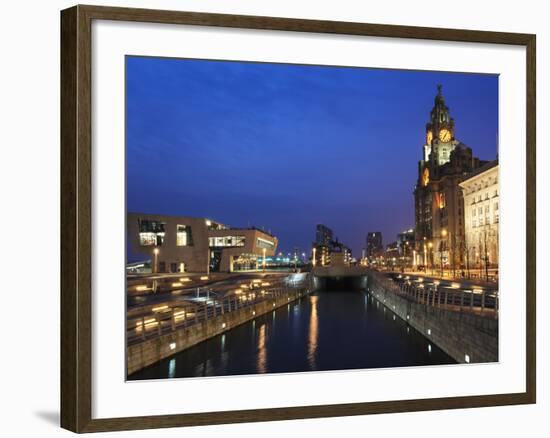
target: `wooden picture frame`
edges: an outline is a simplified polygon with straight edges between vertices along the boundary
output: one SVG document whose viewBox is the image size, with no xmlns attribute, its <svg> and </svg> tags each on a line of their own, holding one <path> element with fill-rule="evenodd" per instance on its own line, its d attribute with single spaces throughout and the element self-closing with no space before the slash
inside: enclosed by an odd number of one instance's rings
<svg viewBox="0 0 550 438">
<path fill-rule="evenodd" d="M 536 403 L 536 247 L 535 237 L 536 215 L 536 166 L 535 143 L 536 80 L 535 73 L 536 35 L 509 33 L 341 22 L 265 17 L 88 6 L 76 6 L 61 12 L 61 228 L 63 238 L 61 242 L 61 426 L 75 432 L 88 432 L 154 428 L 342 416 Z M 187 414 L 97 419 L 92 419 L 92 318 L 91 273 L 92 222 L 91 207 L 92 197 L 91 116 L 92 20 L 107 20 L 302 32 L 484 43 L 525 46 L 526 50 L 526 109 L 527 181 L 526 312 L 526 391 L 521 393 L 343 404 Z"/>
</svg>

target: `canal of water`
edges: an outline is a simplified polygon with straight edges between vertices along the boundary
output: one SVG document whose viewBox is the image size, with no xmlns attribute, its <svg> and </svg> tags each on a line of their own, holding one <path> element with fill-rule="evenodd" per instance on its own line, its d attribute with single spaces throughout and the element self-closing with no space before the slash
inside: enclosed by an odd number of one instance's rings
<svg viewBox="0 0 550 438">
<path fill-rule="evenodd" d="M 456 363 L 453 359 L 381 304 L 366 292 L 322 291 L 312 294 L 188 349 L 129 376 L 129 380 L 252 374 L 414 366 Z"/>
</svg>

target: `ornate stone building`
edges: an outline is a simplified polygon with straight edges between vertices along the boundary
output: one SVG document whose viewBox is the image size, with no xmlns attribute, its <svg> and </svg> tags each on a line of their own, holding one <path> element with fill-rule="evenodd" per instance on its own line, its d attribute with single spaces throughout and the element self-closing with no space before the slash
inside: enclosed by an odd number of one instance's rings
<svg viewBox="0 0 550 438">
<path fill-rule="evenodd" d="M 486 164 L 460 183 L 464 198 L 465 222 L 465 242 L 466 248 L 465 255 L 467 267 L 482 269 L 497 268 L 499 257 L 499 210 L 498 159 Z"/>
<path fill-rule="evenodd" d="M 416 264 L 449 269 L 458 269 L 464 266 L 465 237 L 464 226 L 464 206 L 462 190 L 459 185 L 466 177 L 485 163 L 474 156 L 471 149 L 455 138 L 455 123 L 445 102 L 440 85 L 426 127 L 426 141 L 423 147 L 423 157 L 418 164 L 418 179 L 414 190 L 415 204 L 415 236 Z"/>
</svg>

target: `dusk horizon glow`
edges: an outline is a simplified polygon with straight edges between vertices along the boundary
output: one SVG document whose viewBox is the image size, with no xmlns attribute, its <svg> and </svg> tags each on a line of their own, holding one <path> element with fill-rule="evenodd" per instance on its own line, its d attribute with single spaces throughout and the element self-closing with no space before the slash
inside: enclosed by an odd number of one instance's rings
<svg viewBox="0 0 550 438">
<path fill-rule="evenodd" d="M 126 123 L 127 211 L 153 214 L 204 217 L 235 227 L 255 226 L 270 232 L 279 238 L 278 251 L 291 252 L 295 247 L 309 255 L 317 224 L 324 224 L 360 258 L 368 231 L 382 231 L 384 245 L 395 241 L 397 233 L 415 227 L 413 192 L 425 137 L 425 128 L 439 83 L 456 124 L 456 138 L 471 148 L 475 156 L 483 160 L 493 160 L 497 157 L 498 137 L 498 75 L 362 68 L 179 59 L 127 56 L 126 61 Z"/>
</svg>

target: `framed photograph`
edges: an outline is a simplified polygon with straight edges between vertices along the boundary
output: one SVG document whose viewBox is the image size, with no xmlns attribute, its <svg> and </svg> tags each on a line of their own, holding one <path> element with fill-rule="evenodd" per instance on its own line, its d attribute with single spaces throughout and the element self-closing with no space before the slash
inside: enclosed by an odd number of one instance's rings
<svg viewBox="0 0 550 438">
<path fill-rule="evenodd" d="M 535 35 L 436 28 L 88 6 L 76 6 L 61 12 L 61 424 L 76 433 L 536 403 L 535 330 Z"/>
</svg>

